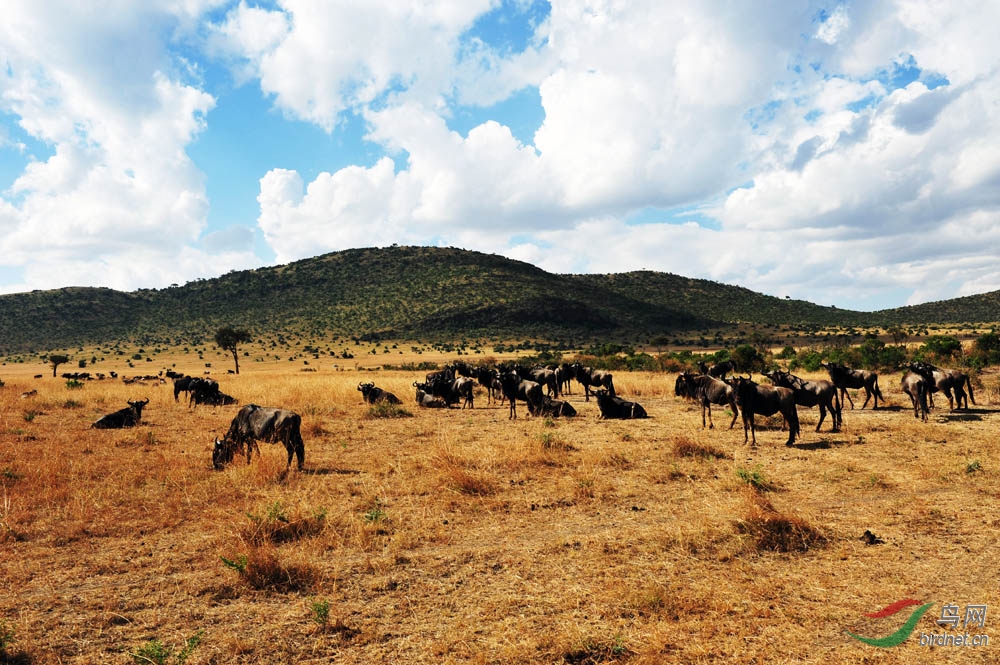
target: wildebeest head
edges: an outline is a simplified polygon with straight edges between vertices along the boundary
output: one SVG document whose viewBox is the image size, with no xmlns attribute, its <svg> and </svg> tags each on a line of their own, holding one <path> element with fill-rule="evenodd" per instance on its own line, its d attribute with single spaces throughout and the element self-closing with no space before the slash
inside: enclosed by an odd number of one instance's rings
<svg viewBox="0 0 1000 665">
<path fill-rule="evenodd" d="M 222 470 L 227 464 L 231 462 L 238 448 L 237 444 L 227 439 L 220 439 L 216 438 L 214 443 L 212 457 L 213 466 L 215 470 Z"/>
<path fill-rule="evenodd" d="M 144 400 L 139 400 L 135 401 L 129 400 L 126 402 L 135 410 L 137 418 L 141 417 L 142 408 L 150 402 L 149 397 Z"/>
</svg>

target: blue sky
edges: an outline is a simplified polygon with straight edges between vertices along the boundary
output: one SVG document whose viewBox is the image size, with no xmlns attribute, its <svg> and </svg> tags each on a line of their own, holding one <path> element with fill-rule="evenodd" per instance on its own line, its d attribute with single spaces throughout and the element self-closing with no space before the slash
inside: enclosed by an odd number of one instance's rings
<svg viewBox="0 0 1000 665">
<path fill-rule="evenodd" d="M 455 246 L 510 256 L 558 273 L 663 270 L 838 307 L 871 310 L 1000 289 L 1000 106 L 1000 50 L 982 27 L 1000 19 L 1000 6 L 992 2 L 642 2 L 499 0 L 408 1 L 280 0 L 257 2 L 218 0 L 106 0 L 99 8 L 59 0 L 11 1 L 0 30 L 0 293 L 88 284 L 122 289 L 155 288 L 354 247 L 406 244 Z"/>
</svg>

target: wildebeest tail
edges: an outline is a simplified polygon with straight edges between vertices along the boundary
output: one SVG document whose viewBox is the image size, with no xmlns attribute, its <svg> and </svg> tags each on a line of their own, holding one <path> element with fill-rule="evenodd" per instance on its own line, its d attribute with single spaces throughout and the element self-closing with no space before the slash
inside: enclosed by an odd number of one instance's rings
<svg viewBox="0 0 1000 665">
<path fill-rule="evenodd" d="M 876 376 L 873 386 L 874 393 L 877 398 L 886 401 L 882 394 L 879 387 L 878 382 L 878 377 Z"/>
</svg>

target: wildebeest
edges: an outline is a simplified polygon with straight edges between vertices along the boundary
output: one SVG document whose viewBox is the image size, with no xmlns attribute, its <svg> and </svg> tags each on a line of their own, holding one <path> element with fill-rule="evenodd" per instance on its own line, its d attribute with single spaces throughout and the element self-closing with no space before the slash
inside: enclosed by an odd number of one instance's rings
<svg viewBox="0 0 1000 665">
<path fill-rule="evenodd" d="M 575 372 L 573 366 L 568 363 L 562 363 L 554 370 L 556 374 L 560 394 L 572 394 L 571 387 L 572 381 L 575 377 Z"/>
<path fill-rule="evenodd" d="M 258 441 L 273 443 L 281 442 L 287 450 L 287 469 L 291 465 L 293 454 L 297 459 L 298 470 L 302 470 L 305 456 L 303 440 L 300 433 L 301 418 L 297 413 L 284 409 L 250 404 L 241 408 L 232 421 L 229 429 L 223 439 L 216 439 L 212 458 L 214 469 L 221 469 L 230 462 L 237 451 L 245 449 L 248 465 L 251 461 L 252 451 L 255 447 L 259 451 Z"/>
<path fill-rule="evenodd" d="M 221 392 L 216 385 L 209 388 L 195 390 L 191 392 L 191 405 L 205 404 L 213 406 L 220 406 L 233 405 L 239 403 L 236 398 Z"/>
<path fill-rule="evenodd" d="M 577 412 L 572 405 L 565 401 L 551 398 L 547 396 L 543 396 L 541 405 L 538 415 L 545 415 L 555 417 L 562 417 L 560 416 L 571 417 L 576 416 Z"/>
<path fill-rule="evenodd" d="M 926 421 L 929 412 L 928 401 L 929 388 L 934 383 L 933 374 L 918 365 L 916 370 L 912 364 L 911 369 L 901 378 L 901 388 L 910 398 L 913 406 L 915 418 Z"/>
<path fill-rule="evenodd" d="M 520 399 L 526 403 L 530 415 L 537 415 L 541 407 L 543 400 L 542 386 L 536 382 L 522 379 L 516 372 L 501 372 L 500 381 L 503 393 L 510 405 L 509 419 L 516 419 L 516 401 Z"/>
<path fill-rule="evenodd" d="M 736 394 L 737 403 L 742 411 L 746 444 L 748 440 L 747 431 L 752 437 L 753 445 L 756 445 L 755 432 L 755 415 L 770 416 L 780 412 L 790 433 L 786 445 L 792 446 L 800 429 L 795 402 L 794 393 L 791 389 L 777 386 L 759 385 L 750 378 L 737 377 L 731 380 Z"/>
<path fill-rule="evenodd" d="M 828 411 L 830 411 L 832 423 L 831 432 L 838 432 L 842 426 L 842 404 L 838 396 L 837 388 L 832 382 L 824 380 L 811 381 L 800 378 L 785 371 L 778 370 L 773 372 L 764 374 L 777 386 L 785 387 L 793 390 L 796 404 L 807 407 L 819 406 L 820 417 L 815 430 L 819 431 Z"/>
<path fill-rule="evenodd" d="M 878 376 L 876 372 L 865 370 L 855 370 L 838 363 L 821 363 L 820 366 L 827 369 L 832 382 L 840 392 L 841 403 L 845 399 L 850 402 L 853 411 L 854 403 L 846 389 L 857 389 L 864 388 L 866 396 L 862 409 L 867 405 L 868 401 L 874 397 L 873 409 L 878 409 L 878 399 L 885 400 L 878 386 Z"/>
<path fill-rule="evenodd" d="M 547 368 L 539 367 L 531 368 L 517 367 L 515 370 L 521 378 L 538 383 L 546 389 L 548 397 L 558 397 L 560 393 L 558 380 L 555 371 Z"/>
<path fill-rule="evenodd" d="M 414 387 L 427 393 L 444 400 L 448 406 L 462 402 L 462 408 L 474 408 L 474 393 L 475 381 L 467 377 L 450 378 L 446 375 L 441 375 L 434 379 L 423 383 L 414 382 Z"/>
<path fill-rule="evenodd" d="M 216 381 L 212 379 L 198 377 L 184 376 L 173 381 L 175 401 L 179 401 L 179 394 L 182 392 L 187 392 L 189 397 L 189 405 L 192 400 L 192 392 L 199 389 L 204 390 L 210 390 L 211 385 L 218 387 Z"/>
<path fill-rule="evenodd" d="M 419 388 L 417 388 L 415 396 L 417 405 L 426 408 L 447 408 L 448 406 L 447 402 L 442 398 L 433 396 L 433 395 Z"/>
<path fill-rule="evenodd" d="M 635 402 L 628 401 L 613 395 L 606 389 L 602 388 L 594 391 L 594 395 L 597 401 L 600 412 L 600 417 L 606 419 L 629 419 L 648 418 L 647 413 L 641 405 Z"/>
<path fill-rule="evenodd" d="M 919 361 L 911 364 L 910 368 L 924 376 L 929 378 L 930 382 L 927 389 L 928 406 L 933 408 L 933 392 L 942 391 L 948 399 L 950 411 L 962 408 L 968 408 L 969 397 L 975 405 L 975 401 L 970 376 L 958 370 L 943 369 L 926 362 Z M 968 387 L 968 393 L 964 390 Z"/>
<path fill-rule="evenodd" d="M 730 428 L 731 430 L 739 414 L 733 387 L 724 381 L 712 377 L 705 374 L 695 375 L 684 371 L 678 377 L 675 383 L 675 395 L 695 400 L 702 406 L 703 429 L 705 425 L 705 415 L 707 409 L 709 428 L 714 428 L 711 413 L 711 404 L 728 405 L 733 413 Z"/>
<path fill-rule="evenodd" d="M 698 366 L 699 370 L 702 374 L 706 374 L 712 377 L 720 379 L 725 379 L 726 375 L 735 371 L 735 363 L 727 360 L 713 365 L 712 367 L 708 367 L 704 361 L 699 361 Z"/>
<path fill-rule="evenodd" d="M 392 393 L 384 390 L 378 387 L 373 383 L 359 383 L 358 390 L 362 393 L 363 399 L 366 403 L 373 405 L 380 402 L 385 402 L 389 404 L 401 404 L 401 400 Z"/>
<path fill-rule="evenodd" d="M 134 401 L 128 399 L 128 407 L 102 417 L 93 423 L 90 427 L 101 429 L 117 429 L 135 427 L 141 420 L 142 408 L 149 402 L 149 397 L 144 400 Z"/>
<path fill-rule="evenodd" d="M 612 373 L 604 370 L 593 370 L 592 368 L 583 366 L 579 363 L 574 363 L 573 366 L 574 375 L 578 382 L 584 387 L 585 393 L 585 401 L 589 401 L 589 397 L 592 392 L 591 387 L 596 386 L 607 390 L 610 396 L 615 396 L 616 394 L 613 382 L 613 377 Z"/>
<path fill-rule="evenodd" d="M 502 396 L 502 388 L 499 381 L 499 372 L 494 369 L 483 367 L 478 367 L 474 369 L 474 377 L 480 385 L 486 389 L 488 401 L 491 405 L 498 395 Z"/>
</svg>

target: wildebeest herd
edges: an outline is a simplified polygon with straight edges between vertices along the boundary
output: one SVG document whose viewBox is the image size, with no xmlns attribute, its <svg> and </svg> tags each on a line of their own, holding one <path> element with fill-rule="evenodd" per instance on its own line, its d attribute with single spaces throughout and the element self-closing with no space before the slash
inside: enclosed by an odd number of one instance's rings
<svg viewBox="0 0 1000 665">
<path fill-rule="evenodd" d="M 884 401 L 875 372 L 854 370 L 838 363 L 822 363 L 831 380 L 805 380 L 781 369 L 763 374 L 771 384 L 754 383 L 751 376 L 730 376 L 734 364 L 726 362 L 708 368 L 700 362 L 698 374 L 687 370 L 678 375 L 673 389 L 676 396 L 696 402 L 702 409 L 702 427 L 713 428 L 711 405 L 722 406 L 732 411 L 731 429 L 742 413 L 745 443 L 756 445 L 755 417 L 779 414 L 788 433 L 786 445 L 793 445 L 800 432 L 797 408 L 819 406 L 817 433 L 829 413 L 832 433 L 842 429 L 844 399 L 854 408 L 848 389 L 864 389 L 866 397 L 862 409 L 871 401 L 874 410 Z M 578 411 L 561 397 L 572 392 L 572 380 L 583 386 L 585 402 L 594 395 L 600 419 L 636 419 L 649 417 L 643 405 L 617 395 L 612 373 L 571 363 L 545 367 L 526 367 L 512 362 L 487 368 L 456 361 L 414 383 L 416 405 L 422 408 L 473 408 L 477 385 L 486 393 L 488 404 L 509 402 L 509 419 L 517 419 L 517 402 L 523 402 L 530 417 L 574 417 Z M 248 465 L 259 441 L 283 444 L 287 451 L 287 469 L 295 457 L 300 471 L 305 463 L 305 448 L 301 433 L 301 416 L 287 409 L 249 404 L 239 409 L 224 437 L 215 439 L 212 456 L 213 467 L 220 470 L 238 454 L 246 454 Z M 959 371 L 942 369 L 925 362 L 913 362 L 901 381 L 901 390 L 910 397 L 916 418 L 926 420 L 936 391 L 945 394 L 951 410 L 968 407 L 969 400 L 976 404 L 969 375 Z M 210 378 L 174 375 L 174 401 L 187 392 L 189 408 L 202 404 L 221 407 L 238 403 L 236 399 L 220 391 L 218 382 Z M 143 409 L 150 401 L 128 401 L 128 407 L 102 417 L 91 426 L 98 429 L 130 428 L 140 424 Z M 360 382 L 357 388 L 366 404 L 402 405 L 402 399 L 370 382 Z"/>
</svg>

